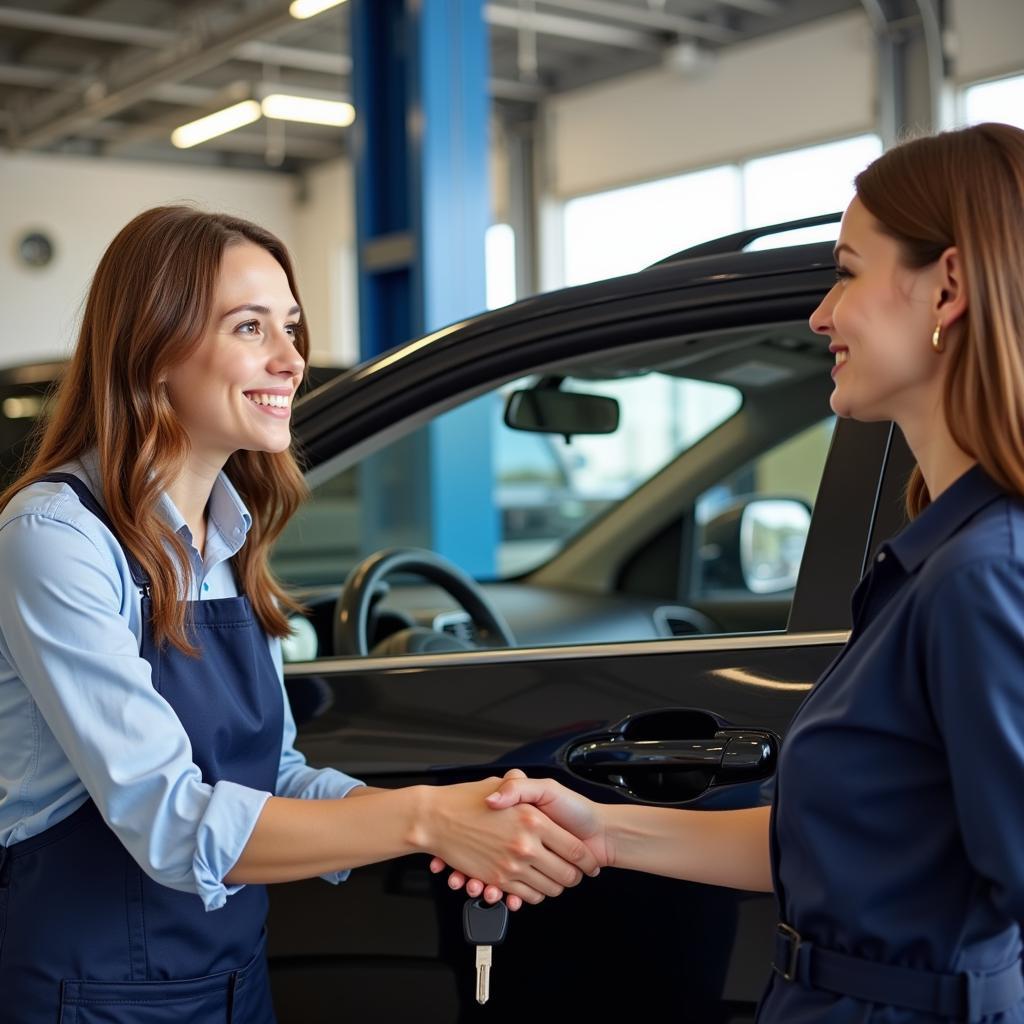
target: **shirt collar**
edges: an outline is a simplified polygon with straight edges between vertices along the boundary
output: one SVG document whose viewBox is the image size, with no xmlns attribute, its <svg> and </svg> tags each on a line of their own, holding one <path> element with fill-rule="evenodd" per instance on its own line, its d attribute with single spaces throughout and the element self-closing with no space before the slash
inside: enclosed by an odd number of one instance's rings
<svg viewBox="0 0 1024 1024">
<path fill-rule="evenodd" d="M 993 501 L 1005 495 L 1005 491 L 988 476 L 979 464 L 975 464 L 923 510 L 921 514 L 886 544 L 908 574 L 916 571 L 933 552 L 957 532 L 976 514 Z"/>
<path fill-rule="evenodd" d="M 224 471 L 220 471 L 214 483 L 208 506 L 209 521 L 221 536 L 232 555 L 240 549 L 251 526 L 251 516 L 240 496 Z M 100 503 L 104 505 L 99 466 L 98 452 L 93 449 L 81 455 L 79 462 L 92 492 Z M 191 533 L 181 514 L 167 493 L 163 492 L 157 504 L 157 511 L 176 533 L 186 535 L 191 542 Z"/>
<path fill-rule="evenodd" d="M 208 506 L 208 517 L 210 522 L 221 535 L 233 553 L 240 549 L 252 523 L 251 516 L 240 496 L 224 471 L 220 471 L 214 484 Z"/>
</svg>

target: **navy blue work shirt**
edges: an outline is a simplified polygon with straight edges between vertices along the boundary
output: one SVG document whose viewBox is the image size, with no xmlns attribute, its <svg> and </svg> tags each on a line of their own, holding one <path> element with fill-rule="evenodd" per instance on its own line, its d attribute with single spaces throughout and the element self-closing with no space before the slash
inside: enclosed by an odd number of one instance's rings
<svg viewBox="0 0 1024 1024">
<path fill-rule="evenodd" d="M 998 970 L 1021 958 L 1020 922 L 1024 920 L 1024 501 L 1001 490 L 979 466 L 972 467 L 881 550 L 853 596 L 853 628 L 848 643 L 805 698 L 782 745 L 771 825 L 772 869 L 781 918 L 816 945 L 870 960 L 945 973 Z M 872 1006 L 854 999 L 785 982 L 774 971 L 757 1018 L 761 1024 L 934 1021 L 940 1018 L 893 1007 Z M 990 1020 L 1024 1021 L 1024 1009 L 1017 1007 Z"/>
</svg>

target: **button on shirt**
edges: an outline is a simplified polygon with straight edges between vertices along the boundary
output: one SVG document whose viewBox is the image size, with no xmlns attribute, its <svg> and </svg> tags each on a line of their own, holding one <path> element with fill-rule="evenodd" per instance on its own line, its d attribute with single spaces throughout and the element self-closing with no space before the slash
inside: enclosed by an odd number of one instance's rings
<svg viewBox="0 0 1024 1024">
<path fill-rule="evenodd" d="M 1020 959 L 1024 900 L 1024 502 L 1004 492 L 976 465 L 944 492 L 882 550 L 853 596 L 853 628 L 848 644 L 810 692 L 794 718 L 781 753 L 772 826 L 772 860 L 781 918 L 815 945 L 875 961 L 946 973 L 997 970 Z M 854 999 L 785 982 L 773 974 L 758 1021 L 902 1022 L 935 1019 L 885 1007 L 868 1008 Z M 1018 1006 L 998 1019 L 1022 1021 L 1024 1013 Z"/>
<path fill-rule="evenodd" d="M 172 709 L 151 685 L 150 664 L 139 655 L 142 634 L 141 597 L 120 544 L 65 483 L 37 483 L 21 491 L 0 514 L 0 558 L 5 584 L 0 590 L 0 845 L 9 846 L 49 829 L 92 797 L 104 818 L 142 868 L 157 881 L 172 888 L 199 894 L 208 910 L 219 908 L 240 887 L 222 883 L 247 843 L 269 793 L 225 781 L 207 785 L 192 760 L 188 737 Z M 193 548 L 191 532 L 168 495 L 161 496 L 158 511 L 185 542 L 192 556 L 192 601 L 238 596 L 230 559 L 241 547 L 252 520 L 236 490 L 221 472 L 210 495 L 204 558 Z M 313 799 L 343 797 L 361 782 L 333 769 L 312 769 L 294 746 L 296 727 L 284 692 L 280 641 L 269 637 L 269 647 L 283 685 L 284 723 L 276 796 Z M 95 457 L 60 468 L 82 478 L 102 505 L 103 498 Z M 347 871 L 322 876 L 334 883 L 347 877 Z"/>
</svg>

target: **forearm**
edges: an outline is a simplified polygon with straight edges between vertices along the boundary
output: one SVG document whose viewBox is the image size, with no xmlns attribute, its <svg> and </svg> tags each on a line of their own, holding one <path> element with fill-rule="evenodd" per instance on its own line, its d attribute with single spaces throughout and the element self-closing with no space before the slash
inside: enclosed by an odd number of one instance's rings
<svg viewBox="0 0 1024 1024">
<path fill-rule="evenodd" d="M 266 802 L 251 836 L 238 860 L 224 880 L 228 884 L 275 883 L 313 877 L 360 866 L 424 850 L 423 825 L 429 793 L 429 787 L 410 787 L 392 790 L 377 789 L 369 791 L 360 787 L 341 800 L 308 800 L 272 797 Z"/>
<path fill-rule="evenodd" d="M 772 891 L 769 845 L 769 807 L 722 811 L 695 811 L 622 804 L 603 806 L 602 810 L 610 852 L 615 866 L 703 883 L 753 891 Z"/>
</svg>

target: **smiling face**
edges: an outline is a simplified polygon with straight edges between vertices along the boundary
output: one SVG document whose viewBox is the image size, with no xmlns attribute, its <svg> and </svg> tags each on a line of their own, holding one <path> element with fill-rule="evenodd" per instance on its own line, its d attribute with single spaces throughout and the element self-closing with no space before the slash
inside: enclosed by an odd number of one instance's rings
<svg viewBox="0 0 1024 1024">
<path fill-rule="evenodd" d="M 300 312 L 283 269 L 270 253 L 249 241 L 230 245 L 224 250 L 214 294 L 211 317 L 199 347 L 185 361 L 169 369 L 165 381 L 170 402 L 191 441 L 193 457 L 219 467 L 237 450 L 280 452 L 290 447 L 291 402 L 302 376 L 304 362 L 295 344 Z"/>
<path fill-rule="evenodd" d="M 938 322 L 947 330 L 962 311 L 949 303 L 957 283 L 949 277 L 957 268 L 955 250 L 949 250 L 935 263 L 915 271 L 904 264 L 900 243 L 886 234 L 857 197 L 844 213 L 836 249 L 837 281 L 810 318 L 811 329 L 830 337 L 836 360 L 831 407 L 838 415 L 866 421 L 919 419 L 933 415 L 941 406 L 942 376 L 946 361 L 932 349 L 931 336 Z"/>
</svg>

